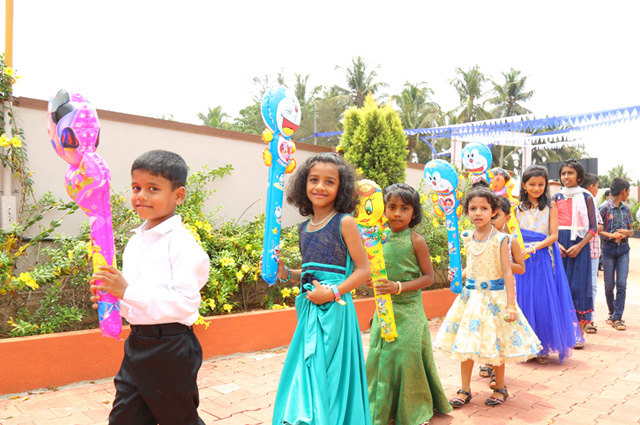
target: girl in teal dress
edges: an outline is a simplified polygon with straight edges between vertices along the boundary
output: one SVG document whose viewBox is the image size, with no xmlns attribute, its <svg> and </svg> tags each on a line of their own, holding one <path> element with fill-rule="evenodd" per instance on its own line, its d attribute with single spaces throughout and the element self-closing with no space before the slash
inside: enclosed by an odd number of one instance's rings
<svg viewBox="0 0 640 425">
<path fill-rule="evenodd" d="M 384 192 L 385 212 L 392 233 L 383 248 L 388 280 L 381 280 L 376 289 L 379 294 L 391 294 L 393 310 L 399 337 L 392 342 L 387 342 L 382 336 L 377 312 L 373 320 L 370 337 L 370 348 L 366 363 L 372 423 L 376 425 L 386 425 L 394 420 L 396 425 L 411 425 L 426 424 L 433 415 L 435 410 L 441 413 L 449 413 L 452 409 L 443 390 L 433 357 L 429 327 L 423 306 L 421 289 L 434 283 L 434 273 L 427 245 L 423 237 L 412 231 L 413 227 L 421 222 L 422 216 L 419 194 L 410 185 L 399 183 L 387 187 Z"/>
<path fill-rule="evenodd" d="M 297 207 L 302 215 L 312 217 L 298 226 L 302 264 L 301 270 L 289 270 L 279 261 L 278 277 L 280 281 L 301 281 L 301 292 L 295 300 L 298 323 L 287 354 L 276 397 L 272 424 L 319 425 L 370 425 L 370 418 L 363 350 L 358 322 L 350 291 L 367 281 L 370 276 L 369 262 L 356 224 L 351 214 L 358 202 L 355 190 L 355 173 L 336 153 L 321 153 L 311 158 L 292 176 L 286 200 Z"/>
</svg>

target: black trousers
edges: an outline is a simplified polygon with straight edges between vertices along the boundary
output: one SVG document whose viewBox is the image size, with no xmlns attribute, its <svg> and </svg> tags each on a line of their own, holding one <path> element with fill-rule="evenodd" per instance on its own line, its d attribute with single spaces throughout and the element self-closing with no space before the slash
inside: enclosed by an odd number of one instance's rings
<svg viewBox="0 0 640 425">
<path fill-rule="evenodd" d="M 197 374 L 202 362 L 202 348 L 192 328 L 176 323 L 171 324 L 131 326 L 131 332 L 125 343 L 125 355 L 119 371 L 114 380 L 116 394 L 109 420 L 109 425 L 205 425 L 197 413 L 199 398 L 197 383 Z"/>
</svg>

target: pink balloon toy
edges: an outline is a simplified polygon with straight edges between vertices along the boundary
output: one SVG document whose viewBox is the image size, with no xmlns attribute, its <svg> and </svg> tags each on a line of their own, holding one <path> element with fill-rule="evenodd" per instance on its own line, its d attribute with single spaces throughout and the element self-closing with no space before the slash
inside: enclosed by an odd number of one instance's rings
<svg viewBox="0 0 640 425">
<path fill-rule="evenodd" d="M 101 265 L 114 265 L 114 246 L 110 194 L 110 172 L 103 158 L 95 152 L 99 142 L 100 127 L 96 111 L 81 94 L 62 90 L 48 103 L 48 117 L 47 130 L 56 153 L 70 165 L 65 175 L 67 193 L 89 217 L 92 251 L 93 268 L 96 272 Z M 99 291 L 101 299 L 98 303 L 98 313 L 103 336 L 119 339 L 122 327 L 118 298 L 106 292 Z M 99 280 L 96 285 L 102 285 Z"/>
</svg>

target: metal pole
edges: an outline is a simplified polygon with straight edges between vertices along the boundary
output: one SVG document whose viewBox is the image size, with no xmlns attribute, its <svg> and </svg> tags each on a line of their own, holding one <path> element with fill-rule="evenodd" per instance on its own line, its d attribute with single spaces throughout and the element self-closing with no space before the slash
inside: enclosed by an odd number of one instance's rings
<svg viewBox="0 0 640 425">
<path fill-rule="evenodd" d="M 314 144 L 316 145 L 318 144 L 317 139 L 317 117 L 316 104 L 314 101 L 314 131 L 315 139 Z"/>
</svg>

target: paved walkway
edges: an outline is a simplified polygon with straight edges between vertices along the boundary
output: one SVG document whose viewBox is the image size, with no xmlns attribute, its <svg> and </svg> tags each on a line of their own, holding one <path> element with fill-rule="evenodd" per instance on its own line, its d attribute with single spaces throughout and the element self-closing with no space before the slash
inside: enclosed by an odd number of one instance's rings
<svg viewBox="0 0 640 425">
<path fill-rule="evenodd" d="M 631 264 L 625 314 L 628 330 L 620 332 L 605 324 L 607 310 L 605 306 L 601 272 L 599 290 L 596 302 L 597 334 L 588 335 L 586 347 L 559 365 L 555 357 L 547 366 L 531 362 L 507 367 L 507 383 L 511 396 L 503 406 L 489 408 L 483 402 L 490 394 L 488 380 L 474 376 L 472 382 L 474 397 L 470 404 L 447 415 L 434 415 L 432 425 L 457 424 L 518 424 L 599 425 L 640 423 L 640 289 L 640 239 L 631 239 Z M 229 425 L 270 424 L 278 381 L 286 353 L 286 347 L 263 352 L 235 355 L 205 362 L 200 372 L 199 384 L 201 399 L 200 415 L 208 425 Z M 42 390 L 8 396 L 0 396 L 0 425 L 44 425 L 107 424 L 107 418 L 114 396 L 114 389 L 111 379 L 94 382 L 84 382 L 53 390 Z M 453 394 L 459 385 L 459 365 L 436 351 L 435 358 L 443 384 L 448 394 Z M 440 321 L 431 321 L 431 334 L 435 337 Z M 362 334 L 366 354 L 369 338 L 368 333 Z"/>
</svg>

